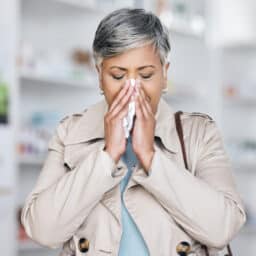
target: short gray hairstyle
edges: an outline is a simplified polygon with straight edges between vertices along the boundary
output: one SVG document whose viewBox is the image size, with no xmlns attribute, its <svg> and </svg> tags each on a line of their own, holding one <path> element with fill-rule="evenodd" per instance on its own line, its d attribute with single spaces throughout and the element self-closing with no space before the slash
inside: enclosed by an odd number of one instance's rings
<svg viewBox="0 0 256 256">
<path fill-rule="evenodd" d="M 140 8 L 122 8 L 112 12 L 102 19 L 96 31 L 93 43 L 93 57 L 96 65 L 100 68 L 103 58 L 112 57 L 121 54 L 127 50 L 150 44 L 154 45 L 154 50 L 158 52 L 162 65 L 168 61 L 170 49 L 169 37 L 167 28 L 163 25 L 158 17 L 153 13 Z"/>
</svg>

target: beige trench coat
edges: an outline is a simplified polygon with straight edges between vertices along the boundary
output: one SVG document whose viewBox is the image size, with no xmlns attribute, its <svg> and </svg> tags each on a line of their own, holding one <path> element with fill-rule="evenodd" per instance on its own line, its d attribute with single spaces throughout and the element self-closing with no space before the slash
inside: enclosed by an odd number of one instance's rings
<svg viewBox="0 0 256 256">
<path fill-rule="evenodd" d="M 139 163 L 135 168 L 124 193 L 125 204 L 139 229 L 147 245 L 151 256 L 177 256 L 176 247 L 182 240 L 190 243 L 197 256 L 206 255 L 200 247 L 200 243 L 207 245 L 210 249 L 210 255 L 217 255 L 217 251 L 223 248 L 238 232 L 246 220 L 246 215 L 242 201 L 237 191 L 231 168 L 231 164 L 224 147 L 220 132 L 215 121 L 210 119 L 206 114 L 200 114 L 185 112 L 182 116 L 182 122 L 190 172 L 185 169 L 174 120 L 174 110 L 161 98 L 156 115 L 155 141 L 154 145 L 156 150 L 151 165 L 151 172 L 148 176 Z M 105 98 L 81 112 L 68 116 L 61 120 L 56 128 L 55 133 L 49 143 L 48 154 L 34 189 L 28 196 L 22 211 L 21 220 L 29 237 L 42 245 L 52 248 L 61 247 L 64 243 L 63 255 L 73 255 L 68 251 L 73 250 L 78 256 L 86 255 L 91 256 L 118 255 L 119 245 L 122 231 L 121 216 L 121 200 L 119 183 L 128 170 L 121 158 L 117 165 L 107 152 L 103 151 L 104 145 L 104 116 L 108 109 Z"/>
</svg>

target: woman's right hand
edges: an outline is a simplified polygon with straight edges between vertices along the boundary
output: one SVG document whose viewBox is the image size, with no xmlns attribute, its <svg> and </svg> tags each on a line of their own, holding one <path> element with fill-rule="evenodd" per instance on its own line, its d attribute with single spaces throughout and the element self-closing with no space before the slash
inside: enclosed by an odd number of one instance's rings
<svg viewBox="0 0 256 256">
<path fill-rule="evenodd" d="M 125 133 L 123 125 L 123 118 L 128 114 L 129 104 L 133 92 L 135 92 L 134 87 L 130 86 L 129 79 L 120 91 L 115 99 L 112 103 L 107 112 L 104 118 L 105 141 L 105 145 L 104 150 L 107 151 L 114 160 L 117 163 L 122 155 L 125 151 L 126 147 L 126 140 Z"/>
</svg>

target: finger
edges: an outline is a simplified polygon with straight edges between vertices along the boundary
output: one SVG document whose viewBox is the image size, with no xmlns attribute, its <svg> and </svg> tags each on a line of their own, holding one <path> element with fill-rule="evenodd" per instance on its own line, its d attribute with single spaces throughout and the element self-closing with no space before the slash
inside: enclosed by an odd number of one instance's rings
<svg viewBox="0 0 256 256">
<path fill-rule="evenodd" d="M 120 120 L 127 116 L 129 111 L 129 104 L 126 104 L 123 109 L 120 110 L 117 114 L 115 118 L 119 119 Z M 135 98 L 135 94 L 132 101 L 134 101 L 135 105 L 135 109 L 136 109 L 136 105 L 135 100 L 136 102 Z M 136 115 L 136 110 L 135 113 Z"/>
<path fill-rule="evenodd" d="M 141 86 L 140 85 L 139 83 L 138 86 L 137 90 L 138 88 L 137 92 L 138 90 L 139 99 L 143 113 L 145 118 L 149 118 L 150 114 L 151 116 L 151 111 L 146 104 L 146 100 L 144 95 L 143 97 L 143 92 L 145 91 L 143 91 Z M 144 94 L 145 96 L 145 93 Z"/>
<path fill-rule="evenodd" d="M 109 112 L 111 112 L 115 106 L 119 104 L 119 102 L 128 91 L 129 89 L 129 82 L 127 79 L 123 87 L 120 91 L 115 99 L 112 103 L 109 109 Z"/>
<path fill-rule="evenodd" d="M 140 89 L 139 89 L 141 85 L 140 84 L 140 80 L 139 82 L 137 79 L 135 88 L 136 94 L 136 95 L 138 103 L 137 105 L 140 110 L 142 115 L 140 116 L 144 118 L 147 117 L 147 113 L 145 113 L 144 106 L 143 108 L 141 94 Z"/>
<path fill-rule="evenodd" d="M 113 102 L 112 103 L 109 109 L 109 111 L 110 113 L 113 109 L 119 102 L 124 95 L 128 92 L 129 88 L 129 82 L 130 81 L 126 80 L 125 84 L 124 84 L 122 89 L 119 92 L 117 96 Z"/>
<path fill-rule="evenodd" d="M 151 100 L 149 96 L 147 95 L 146 94 L 146 93 L 143 87 L 139 84 L 138 83 L 138 87 L 141 92 L 143 99 L 144 99 L 149 103 Z"/>
<path fill-rule="evenodd" d="M 146 95 L 146 94 L 143 87 L 142 88 L 140 84 L 139 87 L 139 91 L 142 97 L 142 102 L 145 106 L 148 112 L 153 115 L 153 112 L 151 106 L 149 102 L 150 102 L 150 97 Z"/>
<path fill-rule="evenodd" d="M 113 117 L 117 115 L 119 111 L 123 109 L 125 106 L 128 107 L 128 103 L 129 103 L 134 89 L 132 88 L 134 87 L 130 86 L 127 92 L 119 102 L 114 108 L 111 112 L 110 116 L 111 115 Z"/>
<path fill-rule="evenodd" d="M 122 108 L 117 114 L 115 117 L 116 118 L 120 120 L 121 120 L 128 115 L 129 108 L 128 104 Z"/>
<path fill-rule="evenodd" d="M 139 93 L 138 97 L 139 103 L 141 107 L 142 112 L 144 117 L 147 118 L 149 117 L 149 114 L 146 107 L 145 106 L 145 102 L 143 98 L 142 97 L 141 92 L 139 89 Z"/>
<path fill-rule="evenodd" d="M 148 115 L 154 115 L 153 112 L 152 108 L 149 102 L 144 98 L 143 101 L 143 103 L 145 107 L 146 108 L 148 113 L 150 114 Z"/>
<path fill-rule="evenodd" d="M 138 98 L 140 97 L 137 95 L 135 97 L 135 111 L 137 119 L 142 120 L 140 119 L 144 118 L 143 112 L 142 111 L 140 102 Z"/>
<path fill-rule="evenodd" d="M 123 108 L 127 108 L 128 110 L 130 99 L 131 101 L 131 97 L 133 92 L 133 88 L 131 87 L 130 87 L 126 94 L 119 102 L 118 106 L 117 104 L 116 106 L 112 111 L 110 115 L 113 117 L 115 117 Z"/>
</svg>

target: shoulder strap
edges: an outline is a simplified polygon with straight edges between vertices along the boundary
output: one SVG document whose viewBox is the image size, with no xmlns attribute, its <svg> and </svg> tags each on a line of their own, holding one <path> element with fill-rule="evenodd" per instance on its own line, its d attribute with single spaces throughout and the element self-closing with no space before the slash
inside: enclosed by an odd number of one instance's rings
<svg viewBox="0 0 256 256">
<path fill-rule="evenodd" d="M 180 111 L 176 111 L 174 115 L 175 115 L 175 122 L 176 128 L 178 135 L 182 150 L 183 157 L 185 166 L 188 171 L 188 166 L 186 154 L 184 139 L 183 135 L 183 131 L 181 121 L 180 115 L 184 112 Z M 224 256 L 231 256 L 233 255 L 231 249 L 230 245 L 228 244 L 227 246 L 228 254 Z M 204 245 L 202 245 L 202 248 L 205 250 L 206 256 L 209 256 L 209 252 L 207 247 Z"/>
<path fill-rule="evenodd" d="M 176 128 L 180 142 L 182 150 L 183 157 L 185 166 L 188 171 L 188 166 L 186 154 L 184 142 L 183 137 L 183 130 L 182 128 L 180 116 L 183 112 L 181 111 L 177 111 L 175 114 L 175 122 Z"/>
</svg>

